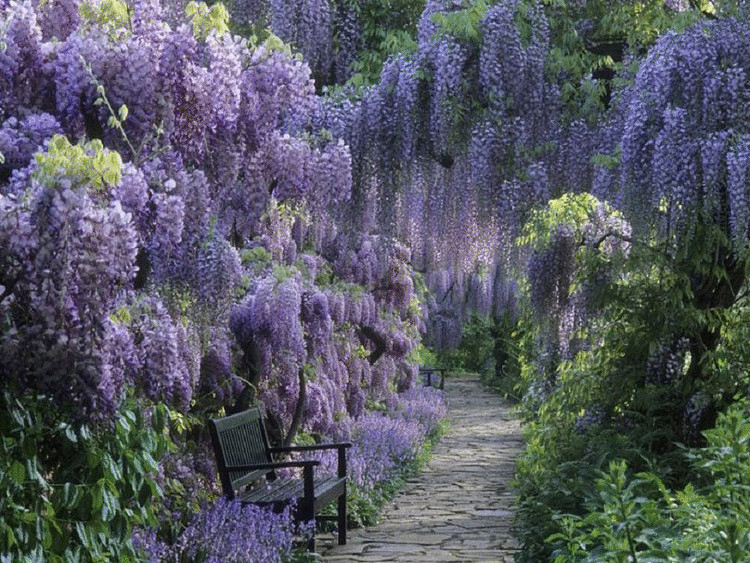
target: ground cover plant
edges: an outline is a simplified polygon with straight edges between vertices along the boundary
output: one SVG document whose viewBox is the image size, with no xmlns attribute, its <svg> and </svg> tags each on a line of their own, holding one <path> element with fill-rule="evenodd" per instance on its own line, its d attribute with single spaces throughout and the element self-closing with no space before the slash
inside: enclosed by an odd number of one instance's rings
<svg viewBox="0 0 750 563">
<path fill-rule="evenodd" d="M 288 512 L 273 517 L 219 500 L 204 420 L 262 402 L 272 440 L 278 443 L 352 439 L 353 519 L 364 522 L 436 428 L 444 408 L 435 395 L 415 392 L 419 363 L 429 358 L 474 371 L 516 398 L 526 419 L 527 445 L 518 467 L 520 560 L 744 560 L 748 555 L 746 475 L 748 360 L 747 282 L 750 191 L 748 187 L 750 35 L 747 7 L 731 0 L 483 0 L 380 3 L 320 0 L 243 1 L 206 4 L 176 0 L 9 0 L 0 2 L 0 376 L 3 392 L 0 551 L 4 559 L 93 560 L 157 558 L 290 559 L 293 530 Z M 231 544 L 240 528 L 257 531 Z"/>
</svg>

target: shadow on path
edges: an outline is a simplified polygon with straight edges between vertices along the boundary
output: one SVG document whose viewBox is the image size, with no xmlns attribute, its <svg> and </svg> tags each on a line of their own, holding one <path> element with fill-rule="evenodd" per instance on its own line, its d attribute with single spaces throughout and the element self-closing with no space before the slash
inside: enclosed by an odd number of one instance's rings
<svg viewBox="0 0 750 563">
<path fill-rule="evenodd" d="M 511 531 L 514 497 L 509 485 L 514 473 L 515 462 L 523 446 L 520 424 L 505 401 L 482 386 L 476 378 L 447 378 L 445 391 L 449 404 L 450 431 L 433 449 L 431 462 L 421 473 L 408 481 L 405 487 L 386 508 L 379 526 L 350 530 L 347 545 L 334 547 L 322 551 L 325 562 L 361 561 L 374 562 L 396 561 L 401 562 L 512 561 L 518 545 Z"/>
</svg>

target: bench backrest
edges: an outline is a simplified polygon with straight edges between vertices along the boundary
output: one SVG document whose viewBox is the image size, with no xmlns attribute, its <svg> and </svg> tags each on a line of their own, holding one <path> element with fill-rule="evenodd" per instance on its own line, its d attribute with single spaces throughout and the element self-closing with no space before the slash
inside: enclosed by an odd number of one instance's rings
<svg viewBox="0 0 750 563">
<path fill-rule="evenodd" d="M 259 407 L 253 407 L 245 411 L 217 419 L 212 419 L 208 422 L 219 473 L 224 493 L 230 499 L 236 498 L 234 492 L 268 475 L 272 479 L 276 477 L 273 471 L 266 470 L 246 471 L 227 471 L 227 467 L 239 465 L 258 463 L 264 463 L 273 461 L 269 452 L 269 446 L 261 411 Z"/>
</svg>

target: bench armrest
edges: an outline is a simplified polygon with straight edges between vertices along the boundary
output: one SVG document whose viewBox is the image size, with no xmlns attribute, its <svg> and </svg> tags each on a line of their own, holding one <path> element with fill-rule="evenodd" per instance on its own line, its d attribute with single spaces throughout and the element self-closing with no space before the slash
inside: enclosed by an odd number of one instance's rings
<svg viewBox="0 0 750 563">
<path fill-rule="evenodd" d="M 270 447 L 269 450 L 272 453 L 300 452 L 342 448 L 350 448 L 353 444 L 346 442 L 342 443 L 331 443 L 310 445 L 275 447 Z"/>
<path fill-rule="evenodd" d="M 271 462 L 227 466 L 226 465 L 225 471 L 250 471 L 254 470 L 275 469 L 294 467 L 312 467 L 320 464 L 319 460 L 299 460 L 295 461 Z"/>
<path fill-rule="evenodd" d="M 347 470 L 346 449 L 350 448 L 352 444 L 348 442 L 341 443 L 333 443 L 313 445 L 299 446 L 274 447 L 268 449 L 272 453 L 281 453 L 304 452 L 334 449 L 338 449 L 337 462 L 337 476 L 344 479 L 347 475 Z"/>
</svg>

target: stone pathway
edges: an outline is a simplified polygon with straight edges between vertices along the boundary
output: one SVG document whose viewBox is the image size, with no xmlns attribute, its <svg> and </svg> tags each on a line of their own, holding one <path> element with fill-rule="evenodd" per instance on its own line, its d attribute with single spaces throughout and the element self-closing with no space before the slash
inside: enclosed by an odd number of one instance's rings
<svg viewBox="0 0 750 563">
<path fill-rule="evenodd" d="M 520 425 L 506 402 L 480 385 L 477 378 L 446 378 L 445 392 L 449 402 L 450 431 L 434 449 L 430 463 L 421 473 L 407 482 L 406 486 L 387 507 L 379 526 L 350 530 L 347 545 L 333 547 L 323 551 L 325 562 L 437 562 L 512 561 L 519 547 L 511 531 L 514 497 L 509 485 L 514 472 L 515 461 L 523 445 Z"/>
</svg>

